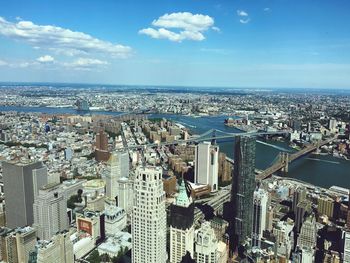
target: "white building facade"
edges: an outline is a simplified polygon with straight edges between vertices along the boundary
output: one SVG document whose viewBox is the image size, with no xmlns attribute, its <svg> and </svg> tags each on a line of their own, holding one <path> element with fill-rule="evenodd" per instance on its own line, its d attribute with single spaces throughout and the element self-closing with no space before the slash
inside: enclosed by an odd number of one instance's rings
<svg viewBox="0 0 350 263">
<path fill-rule="evenodd" d="M 210 185 L 212 193 L 213 192 L 218 190 L 218 162 L 219 148 L 217 145 L 213 145 L 209 142 L 202 142 L 197 145 L 195 149 L 195 172 L 194 170 L 195 176 L 195 183 L 199 184 Z"/>
<path fill-rule="evenodd" d="M 215 232 L 213 228 L 211 227 L 209 222 L 204 222 L 201 226 L 195 233 L 195 259 L 197 263 L 217 263 L 218 259 L 218 241 L 216 238 Z"/>
<path fill-rule="evenodd" d="M 112 153 L 109 160 L 108 161 L 108 166 L 107 171 L 105 175 L 106 185 L 106 197 L 113 200 L 118 196 L 118 180 L 123 177 L 124 177 L 128 178 L 129 174 L 129 156 L 128 152 L 116 152 Z"/>
<path fill-rule="evenodd" d="M 67 229 L 68 227 L 67 206 L 67 202 L 64 197 L 59 187 L 55 186 L 57 187 L 45 188 L 40 189 L 38 195 L 35 200 L 33 206 L 34 222 L 33 226 L 37 229 L 37 234 L 39 238 L 45 240 L 50 240 L 56 233 Z"/>
<path fill-rule="evenodd" d="M 138 167 L 136 173 L 134 184 L 134 202 L 132 214 L 132 237 L 133 241 L 132 252 L 132 263 L 164 263 L 167 261 L 166 242 L 166 221 L 165 198 L 165 193 L 163 189 L 162 176 L 162 167 L 146 166 L 148 167 Z"/>
<path fill-rule="evenodd" d="M 261 239 L 263 235 L 263 231 L 266 230 L 267 224 L 266 219 L 267 215 L 268 203 L 268 193 L 263 189 L 258 189 L 254 192 L 253 207 L 253 222 L 252 243 L 253 247 L 258 246 L 256 247 L 260 247 L 261 243 Z"/>
</svg>

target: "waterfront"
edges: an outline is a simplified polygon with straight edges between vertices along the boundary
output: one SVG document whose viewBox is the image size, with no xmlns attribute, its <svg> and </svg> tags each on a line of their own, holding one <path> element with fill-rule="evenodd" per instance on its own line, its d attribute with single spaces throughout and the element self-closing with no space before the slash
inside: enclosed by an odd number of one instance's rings
<svg viewBox="0 0 350 263">
<path fill-rule="evenodd" d="M 290 165 L 288 176 L 300 180 L 319 186 L 328 188 L 333 185 L 350 188 L 350 162 L 342 159 L 330 156 L 316 155 L 313 154 L 296 161 Z M 189 128 L 194 134 L 201 134 L 211 129 L 216 129 L 228 132 L 238 132 L 238 130 L 232 127 L 228 127 L 224 125 L 224 120 L 227 116 L 212 116 L 198 117 L 177 115 L 165 114 L 151 114 L 150 118 L 159 118 L 164 117 L 175 121 Z M 264 169 L 270 165 L 278 154 L 279 150 L 273 147 L 263 144 L 257 143 L 256 148 L 256 167 L 259 169 Z M 27 107 L 1 106 L 0 111 L 36 112 L 51 114 L 81 114 L 73 108 L 59 108 L 37 107 Z M 233 139 L 232 141 L 220 143 L 220 150 L 226 153 L 229 157 L 233 158 Z M 120 112 L 96 111 L 92 111 L 91 114 L 97 114 L 120 115 Z M 286 142 L 268 142 L 271 144 L 291 150 Z"/>
</svg>

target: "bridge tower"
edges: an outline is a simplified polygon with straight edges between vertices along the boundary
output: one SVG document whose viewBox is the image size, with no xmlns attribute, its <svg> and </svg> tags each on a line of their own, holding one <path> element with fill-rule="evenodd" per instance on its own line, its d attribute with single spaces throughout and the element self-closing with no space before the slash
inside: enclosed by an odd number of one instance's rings
<svg viewBox="0 0 350 263">
<path fill-rule="evenodd" d="M 216 145 L 216 130 L 214 129 L 213 128 L 212 133 L 211 145 Z"/>
<path fill-rule="evenodd" d="M 282 164 L 284 165 L 282 169 L 281 170 L 282 172 L 287 173 L 288 173 L 289 167 L 289 153 L 285 152 L 281 153 L 280 154 L 280 159 Z"/>
</svg>

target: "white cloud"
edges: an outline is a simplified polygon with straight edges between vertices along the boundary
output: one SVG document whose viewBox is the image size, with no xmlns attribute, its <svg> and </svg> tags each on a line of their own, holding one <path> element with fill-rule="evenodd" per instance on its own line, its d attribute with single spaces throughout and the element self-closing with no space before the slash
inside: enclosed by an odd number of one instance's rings
<svg viewBox="0 0 350 263">
<path fill-rule="evenodd" d="M 0 60 L 0 66 L 5 66 L 9 64 L 5 61 L 1 60 Z"/>
<path fill-rule="evenodd" d="M 214 27 L 214 19 L 207 15 L 197 14 L 193 14 L 189 12 L 179 12 L 177 13 L 165 14 L 152 22 L 152 26 L 159 28 L 146 28 L 139 31 L 140 34 L 144 34 L 156 39 L 167 39 L 171 41 L 177 42 L 181 42 L 184 40 L 188 40 L 201 41 L 205 39 L 203 32 L 211 28 L 216 31 L 219 31 L 220 28 Z M 179 31 L 177 32 L 172 31 L 168 29 L 176 29 Z"/>
<path fill-rule="evenodd" d="M 98 53 L 108 54 L 114 57 L 121 58 L 125 58 L 131 55 L 132 51 L 131 47 L 113 43 L 95 38 L 85 33 L 50 25 L 37 25 L 30 21 L 25 21 L 21 20 L 16 23 L 8 21 L 1 17 L 0 18 L 0 35 L 16 40 L 25 42 L 36 48 L 50 49 L 58 52 L 65 53 L 65 52 L 77 54 Z"/>
<path fill-rule="evenodd" d="M 239 22 L 243 24 L 246 24 L 250 22 L 250 19 L 248 18 L 246 19 L 240 19 Z"/>
<path fill-rule="evenodd" d="M 38 62 L 44 63 L 53 62 L 54 60 L 55 59 L 51 56 L 49 55 L 45 55 L 43 56 L 42 56 L 38 58 L 37 59 Z"/>
<path fill-rule="evenodd" d="M 237 16 L 239 16 L 240 17 L 239 22 L 243 24 L 246 24 L 250 22 L 249 14 L 245 11 L 243 10 L 237 10 Z"/>
<path fill-rule="evenodd" d="M 266 12 L 272 11 L 271 10 L 271 9 L 267 7 L 262 10 Z"/>
<path fill-rule="evenodd" d="M 248 13 L 246 11 L 242 10 L 237 10 L 237 15 L 243 17 L 247 17 L 248 15 Z"/>
<path fill-rule="evenodd" d="M 89 58 L 79 58 L 71 62 L 61 63 L 64 67 L 71 68 L 77 70 L 90 70 L 93 68 L 95 68 L 108 65 L 109 63 L 106 61 L 101 60 L 97 59 Z"/>
</svg>

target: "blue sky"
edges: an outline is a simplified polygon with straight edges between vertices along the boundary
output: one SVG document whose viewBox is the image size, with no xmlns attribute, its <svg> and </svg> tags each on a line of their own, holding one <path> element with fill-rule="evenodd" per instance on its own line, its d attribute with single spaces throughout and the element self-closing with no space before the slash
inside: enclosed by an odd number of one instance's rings
<svg viewBox="0 0 350 263">
<path fill-rule="evenodd" d="M 0 81 L 104 83 L 110 84 L 171 85 L 200 86 L 246 87 L 305 87 L 350 88 L 350 2 L 346 0 L 229 0 L 225 1 L 205 0 L 162 0 L 156 1 L 78 0 L 34 1 L 0 0 Z"/>
</svg>

